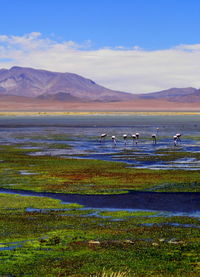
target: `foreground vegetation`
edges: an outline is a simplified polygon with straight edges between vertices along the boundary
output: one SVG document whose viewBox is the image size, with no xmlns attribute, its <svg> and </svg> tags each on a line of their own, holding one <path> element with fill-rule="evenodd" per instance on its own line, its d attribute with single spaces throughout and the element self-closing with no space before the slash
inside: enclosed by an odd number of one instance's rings
<svg viewBox="0 0 200 277">
<path fill-rule="evenodd" d="M 32 197 L 0 194 L 0 251 L 1 259 L 0 268 L 1 276 L 119 276 L 199 276 L 200 270 L 200 261 L 199 252 L 200 248 L 199 225 L 199 220 L 195 218 L 177 216 L 169 217 L 146 212 L 118 212 L 102 213 L 92 210 L 86 210 L 77 205 L 65 205 L 56 200 L 43 197 Z"/>
</svg>

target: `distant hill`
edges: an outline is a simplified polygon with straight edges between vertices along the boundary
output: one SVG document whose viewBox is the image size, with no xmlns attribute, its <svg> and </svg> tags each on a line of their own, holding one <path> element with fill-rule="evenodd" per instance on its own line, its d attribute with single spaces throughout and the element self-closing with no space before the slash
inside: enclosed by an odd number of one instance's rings
<svg viewBox="0 0 200 277">
<path fill-rule="evenodd" d="M 52 72 L 45 70 L 36 70 L 38 69 L 19 67 L 15 66 L 10 69 L 0 69 L 0 95 L 9 95 L 30 97 L 34 98 L 37 97 L 40 99 L 47 99 L 62 101 L 78 102 L 95 101 L 109 102 L 116 101 L 126 101 L 132 99 L 133 95 L 129 93 L 122 92 L 111 90 L 97 84 L 93 81 L 85 78 L 76 74 L 70 73 L 64 73 Z"/>
<path fill-rule="evenodd" d="M 173 88 L 166 90 L 161 91 L 152 93 L 141 94 L 139 97 L 141 99 L 164 99 L 173 102 L 184 102 L 186 103 L 191 102 L 189 103 L 196 102 L 200 102 L 200 89 L 192 88 L 193 87 L 189 87 L 187 88 Z"/>
</svg>

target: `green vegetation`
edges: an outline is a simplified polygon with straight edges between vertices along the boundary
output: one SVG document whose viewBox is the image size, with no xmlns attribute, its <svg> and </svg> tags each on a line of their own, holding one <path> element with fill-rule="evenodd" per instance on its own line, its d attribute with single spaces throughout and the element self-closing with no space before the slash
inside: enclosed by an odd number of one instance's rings
<svg viewBox="0 0 200 277">
<path fill-rule="evenodd" d="M 105 271 L 103 271 L 103 272 L 96 275 L 94 276 L 97 277 L 126 277 L 130 276 L 130 272 L 126 271 L 128 272 L 125 271 L 125 272 L 118 271 L 120 272 Z"/>
<path fill-rule="evenodd" d="M 123 211 L 104 211 L 100 213 L 100 215 L 105 216 L 107 216 L 115 218 L 123 218 L 135 216 L 150 216 L 158 214 L 158 212 L 144 211 L 132 211 L 134 212 L 129 211 L 125 211 L 121 210 Z"/>
<path fill-rule="evenodd" d="M 1 240 L 0 249 L 1 260 L 0 267 L 1 276 L 78 276 L 82 277 L 97 276 L 114 276 L 118 277 L 125 276 L 192 276 L 199 276 L 200 270 L 200 259 L 199 255 L 200 245 L 199 229 L 194 226 L 199 226 L 199 219 L 187 217 L 168 217 L 156 216 L 147 212 L 136 212 L 134 216 L 123 216 L 124 221 L 113 221 L 109 218 L 90 216 L 90 209 L 82 215 L 79 206 L 71 206 L 62 204 L 58 201 L 43 197 L 31 197 L 15 195 L 7 195 L 7 203 L 5 194 L 0 194 L 0 236 Z M 26 211 L 29 206 L 37 208 L 49 208 L 47 212 L 36 211 L 32 212 Z M 69 214 L 64 213 L 63 207 L 69 208 Z M 187 228 L 183 228 L 181 224 L 191 224 Z M 173 227 L 172 223 L 180 223 Z"/>
<path fill-rule="evenodd" d="M 125 163 L 119 163 L 85 159 L 68 159 L 59 157 L 47 156 L 30 156 L 31 150 L 20 149 L 14 146 L 9 146 L 5 145 L 0 148 L 1 163 L 0 161 L 0 186 L 6 188 L 23 189 L 39 191 L 78 193 L 86 194 L 90 193 L 94 194 L 111 193 L 125 193 L 128 189 L 137 190 L 147 190 L 151 189 L 159 191 L 200 191 L 200 171 L 194 171 L 174 170 L 173 173 L 169 170 L 161 170 L 157 171 L 146 169 L 141 169 L 127 168 Z M 26 174 L 21 173 L 25 170 Z"/>
<path fill-rule="evenodd" d="M 19 195 L 15 194 L 9 194 L 1 193 L 0 196 L 0 209 L 10 210 L 8 209 L 15 210 L 20 209 L 24 210 L 29 207 L 29 208 L 44 209 L 67 209 L 80 208 L 84 206 L 75 203 L 73 204 L 62 204 L 60 200 L 53 199 L 46 197 L 26 196 L 23 197 Z"/>
<path fill-rule="evenodd" d="M 199 218 L 184 216 L 172 216 L 168 213 L 163 213 L 148 211 L 113 211 L 93 209 L 84 209 L 80 204 L 64 204 L 57 200 L 46 197 L 26 196 L 1 193 L 0 198 L 0 276 L 65 277 L 109 277 L 150 276 L 200 276 L 200 253 Z M 54 142 L 50 140 L 67 140 L 66 137 L 48 134 L 45 138 L 49 143 L 33 142 L 19 143 L 12 145 L 0 145 L 0 188 L 24 189 L 35 191 L 46 191 L 53 192 L 107 194 L 126 193 L 128 189 L 139 190 L 172 191 L 200 191 L 200 172 L 179 170 L 161 170 L 157 171 L 145 169 L 127 168 L 128 164 L 85 159 L 71 159 L 49 156 L 35 156 L 35 150 L 30 147 L 39 147 L 43 150 L 68 148 L 67 144 Z M 147 155 L 143 156 L 135 150 L 119 153 L 126 159 L 156 161 L 172 161 L 182 158 L 200 158 L 198 153 L 187 153 L 178 149 L 159 150 L 153 156 Z M 39 134 L 33 138 L 39 140 L 44 138 Z M 26 147 L 31 149 L 22 149 Z"/>
</svg>

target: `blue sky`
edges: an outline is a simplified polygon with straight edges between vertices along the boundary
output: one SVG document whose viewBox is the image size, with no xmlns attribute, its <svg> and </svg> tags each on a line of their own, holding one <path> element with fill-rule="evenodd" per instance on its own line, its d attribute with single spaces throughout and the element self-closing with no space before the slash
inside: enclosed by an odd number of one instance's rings
<svg viewBox="0 0 200 277">
<path fill-rule="evenodd" d="M 117 90 L 127 91 L 135 93 L 157 91 L 173 87 L 200 87 L 200 19 L 199 15 L 200 7 L 200 0 L 63 0 L 0 0 L 1 7 L 0 26 L 0 67 L 8 68 L 14 65 L 38 68 L 63 72 L 73 72 L 89 78 L 104 86 Z"/>
<path fill-rule="evenodd" d="M 193 44 L 199 42 L 200 19 L 199 21 L 200 0 L 101 0 L 9 0 L 3 1 L 1 1 L 1 14 L 0 19 L 1 33 L 12 35 L 21 35 L 32 32 L 39 32 L 48 37 L 54 35 L 57 40 L 72 40 L 80 43 L 86 40 L 91 40 L 94 48 L 111 46 L 110 47 L 120 46 L 131 47 L 137 45 L 145 49 L 162 49 L 171 47 L 180 44 Z"/>
</svg>

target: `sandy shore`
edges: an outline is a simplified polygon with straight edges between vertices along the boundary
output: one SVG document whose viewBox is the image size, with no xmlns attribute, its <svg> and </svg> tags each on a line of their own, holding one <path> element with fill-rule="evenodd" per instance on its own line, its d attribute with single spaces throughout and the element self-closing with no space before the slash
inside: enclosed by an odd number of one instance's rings
<svg viewBox="0 0 200 277">
<path fill-rule="evenodd" d="M 63 114 L 70 115 L 75 114 L 79 115 L 98 114 L 124 114 L 139 113 L 152 114 L 154 113 L 158 115 L 161 112 L 167 114 L 195 114 L 200 114 L 200 103 L 189 103 L 171 102 L 160 99 L 161 100 L 154 100 L 150 99 L 146 100 L 137 100 L 126 102 L 83 102 L 70 102 L 46 101 L 35 99 L 29 99 L 21 97 L 22 98 L 17 97 L 5 98 L 1 97 L 0 102 L 0 115 L 28 115 L 65 115 Z"/>
<path fill-rule="evenodd" d="M 168 116 L 183 115 L 200 115 L 200 112 L 187 111 L 183 112 L 175 112 L 177 111 L 169 112 L 155 112 L 147 112 L 143 111 L 133 112 L 100 112 L 102 111 L 94 112 L 52 112 L 54 111 L 48 112 L 35 112 L 17 111 L 14 111 L 10 112 L 0 112 L 0 116 L 53 116 L 72 115 L 80 115 L 84 116 L 91 115 L 109 115 L 107 116 L 118 115 L 124 116 L 129 115 L 146 115 L 146 116 L 150 115 L 154 115 L 158 116 L 160 115 L 164 116 L 164 115 Z"/>
</svg>

